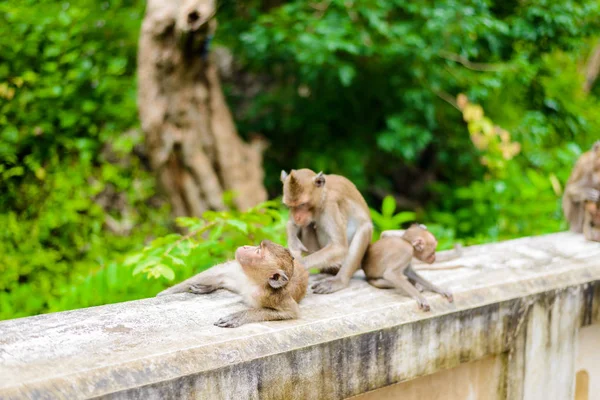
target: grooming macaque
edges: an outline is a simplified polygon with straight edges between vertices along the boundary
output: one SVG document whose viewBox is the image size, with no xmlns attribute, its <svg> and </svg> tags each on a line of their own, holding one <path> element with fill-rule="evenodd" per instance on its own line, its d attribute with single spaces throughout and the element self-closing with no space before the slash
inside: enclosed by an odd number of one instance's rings
<svg viewBox="0 0 600 400">
<path fill-rule="evenodd" d="M 240 294 L 251 309 L 225 316 L 214 324 L 220 327 L 236 327 L 248 323 L 275 320 L 295 319 L 299 313 L 298 302 L 304 297 L 308 284 L 308 271 L 294 259 L 288 249 L 264 239 L 259 246 L 243 246 L 236 249 L 235 260 L 215 266 L 168 289 L 158 294 L 159 296 L 176 293 L 189 292 L 197 294 L 203 294 L 210 293 L 218 289 L 225 289 Z"/>
<path fill-rule="evenodd" d="M 592 241 L 596 241 L 600 242 L 600 202 L 595 203 L 591 202 L 587 202 L 585 208 L 585 214 L 583 232 L 585 238 Z"/>
<path fill-rule="evenodd" d="M 587 208 L 588 203 L 594 204 L 600 202 L 600 141 L 596 141 L 591 150 L 580 156 L 567 182 L 562 202 L 563 209 L 565 216 L 569 223 L 571 231 L 579 233 L 584 232 L 584 223 L 586 220 L 586 214 L 590 214 Z"/>
<path fill-rule="evenodd" d="M 322 280 L 311 286 L 315 293 L 331 293 L 347 287 L 352 276 L 358 269 L 371 240 L 373 229 L 369 209 L 366 202 L 353 183 L 344 177 L 336 175 L 325 175 L 321 172 L 317 174 L 309 169 L 292 170 L 289 174 L 282 170 L 281 177 L 283 184 L 283 203 L 290 209 L 290 218 L 287 225 L 288 248 L 296 258 L 304 252 L 308 254 L 302 258 L 302 263 L 307 269 L 316 268 L 323 272 L 332 273 L 337 275 Z"/>
<path fill-rule="evenodd" d="M 428 281 L 416 272 L 412 266 L 413 257 L 428 264 L 435 262 L 437 241 L 433 235 L 422 225 L 414 224 L 401 235 L 389 234 L 381 238 L 370 246 L 362 263 L 362 267 L 369 283 L 375 287 L 384 289 L 391 288 L 397 288 L 403 290 L 417 301 L 419 308 L 425 311 L 429 311 L 430 307 L 427 301 L 416 286 L 441 294 L 449 301 L 453 302 L 453 297 L 450 292 L 439 287 Z"/>
</svg>

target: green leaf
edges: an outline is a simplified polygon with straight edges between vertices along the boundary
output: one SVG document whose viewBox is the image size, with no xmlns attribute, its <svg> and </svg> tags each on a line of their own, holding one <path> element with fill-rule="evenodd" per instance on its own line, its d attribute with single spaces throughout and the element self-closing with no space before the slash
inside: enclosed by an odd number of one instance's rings
<svg viewBox="0 0 600 400">
<path fill-rule="evenodd" d="M 126 257 L 123 263 L 124 266 L 130 266 L 139 262 L 144 255 L 143 253 L 136 253 Z"/>
<path fill-rule="evenodd" d="M 340 80 L 343 86 L 349 87 L 356 74 L 356 70 L 350 65 L 344 65 L 340 67 L 338 71 Z"/>
<path fill-rule="evenodd" d="M 395 215 L 392 219 L 393 225 L 395 226 L 399 226 L 404 223 L 406 222 L 413 221 L 416 219 L 416 213 L 414 212 L 410 212 L 406 211 L 408 212 L 402 212 Z"/>
<path fill-rule="evenodd" d="M 169 258 L 174 264 L 182 266 L 185 266 L 185 262 L 181 259 L 173 256 L 169 254 L 168 256 Z"/>
<path fill-rule="evenodd" d="M 237 220 L 227 220 L 226 219 L 225 224 L 235 228 L 236 229 L 244 233 L 248 233 L 248 226 L 245 222 Z"/>
<path fill-rule="evenodd" d="M 161 259 L 157 257 L 150 257 L 138 264 L 135 268 L 132 274 L 136 275 L 148 268 L 157 264 L 161 261 Z"/>
<path fill-rule="evenodd" d="M 154 272 L 155 272 L 169 280 L 173 280 L 175 277 L 174 271 L 171 268 L 164 264 L 158 264 L 153 268 Z"/>
<path fill-rule="evenodd" d="M 396 209 L 396 202 L 393 196 L 389 195 L 383 199 L 382 206 L 382 215 L 385 217 L 391 217 L 394 213 Z"/>
</svg>

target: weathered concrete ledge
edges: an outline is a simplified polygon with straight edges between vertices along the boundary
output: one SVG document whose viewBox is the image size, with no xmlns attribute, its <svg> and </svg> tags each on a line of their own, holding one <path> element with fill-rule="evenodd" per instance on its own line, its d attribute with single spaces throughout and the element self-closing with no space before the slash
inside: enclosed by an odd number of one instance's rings
<svg viewBox="0 0 600 400">
<path fill-rule="evenodd" d="M 224 291 L 202 296 L 183 294 L 0 322 L 0 398 L 199 398 L 340 399 L 411 379 L 492 355 L 502 356 L 505 364 L 497 398 L 573 398 L 574 356 L 578 328 L 600 322 L 600 243 L 585 242 L 579 234 L 563 233 L 466 248 L 460 269 L 422 272 L 434 282 L 449 287 L 456 295 L 452 305 L 436 294 L 427 294 L 433 311 L 426 313 L 418 310 L 414 301 L 394 291 L 371 288 L 358 273 L 350 288 L 331 295 L 308 294 L 301 304 L 301 320 L 246 325 L 236 329 L 223 329 L 212 325 L 221 316 L 245 308 L 236 296 Z M 536 396 L 535 387 L 553 396 Z"/>
</svg>

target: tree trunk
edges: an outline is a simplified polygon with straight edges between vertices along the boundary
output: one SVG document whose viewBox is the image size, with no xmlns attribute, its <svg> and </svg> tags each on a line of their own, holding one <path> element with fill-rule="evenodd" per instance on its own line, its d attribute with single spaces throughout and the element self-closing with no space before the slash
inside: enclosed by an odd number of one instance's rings
<svg viewBox="0 0 600 400">
<path fill-rule="evenodd" d="M 262 155 L 265 145 L 263 140 L 257 139 L 248 144 L 239 139 L 234 122 L 223 95 L 216 66 L 208 52 L 210 39 L 216 27 L 214 16 L 216 8 L 213 0 L 149 0 L 141 31 L 138 58 L 138 105 L 142 128 L 145 132 L 151 164 L 158 176 L 159 182 L 168 195 L 176 216 L 199 216 L 207 209 L 219 210 L 223 208 L 223 192 L 229 190 L 236 194 L 234 202 L 238 208 L 245 209 L 265 200 L 267 196 L 263 183 Z"/>
</svg>

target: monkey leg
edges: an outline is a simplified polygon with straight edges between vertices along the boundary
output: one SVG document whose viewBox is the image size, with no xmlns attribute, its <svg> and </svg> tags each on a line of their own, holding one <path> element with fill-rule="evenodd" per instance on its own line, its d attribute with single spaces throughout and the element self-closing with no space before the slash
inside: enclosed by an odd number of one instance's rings
<svg viewBox="0 0 600 400">
<path fill-rule="evenodd" d="M 319 270 L 321 274 L 322 273 L 331 275 L 335 275 L 339 272 L 340 268 L 340 265 L 333 265 L 331 266 L 322 268 Z"/>
<path fill-rule="evenodd" d="M 423 292 L 424 290 L 423 286 L 413 280 L 409 278 L 409 282 L 420 292 Z"/>
<path fill-rule="evenodd" d="M 422 296 L 418 289 L 415 288 L 410 282 L 407 277 L 403 274 L 402 269 L 396 268 L 388 268 L 384 273 L 384 279 L 392 283 L 395 287 L 404 291 L 414 299 L 416 300 L 419 307 L 421 309 L 424 311 L 430 311 L 430 306 L 424 296 Z"/>
<path fill-rule="evenodd" d="M 241 286 L 247 279 L 240 266 L 237 261 L 230 261 L 213 267 L 194 276 L 178 284 L 159 293 L 157 296 L 161 296 L 178 293 L 191 292 L 197 294 L 206 294 L 222 288 L 239 293 Z"/>
<path fill-rule="evenodd" d="M 409 266 L 405 268 L 403 272 L 406 277 L 425 288 L 426 289 L 442 295 L 450 302 L 453 302 L 453 297 L 452 293 L 439 287 L 432 283 L 427 280 L 420 275 L 409 265 Z"/>
<path fill-rule="evenodd" d="M 378 278 L 374 279 L 368 279 L 368 283 L 375 287 L 382 289 L 390 289 L 395 288 L 395 285 L 385 279 L 381 278 Z"/>
<path fill-rule="evenodd" d="M 323 294 L 333 293 L 347 287 L 352 276 L 360 267 L 360 264 L 371 241 L 373 229 L 372 225 L 369 223 L 360 226 L 357 230 L 351 242 L 346 256 L 338 273 L 333 277 L 321 280 L 313 285 L 312 288 L 314 293 Z"/>
<path fill-rule="evenodd" d="M 238 327 L 245 324 L 250 323 L 268 321 L 294 319 L 298 317 L 298 307 L 295 302 L 286 304 L 285 308 L 279 310 L 266 308 L 252 309 L 237 312 L 224 317 L 218 320 L 214 325 L 219 327 L 230 328 Z"/>
<path fill-rule="evenodd" d="M 308 269 L 316 268 L 322 270 L 341 265 L 348 250 L 344 246 L 330 243 L 318 251 L 302 258 L 301 263 Z"/>
</svg>

